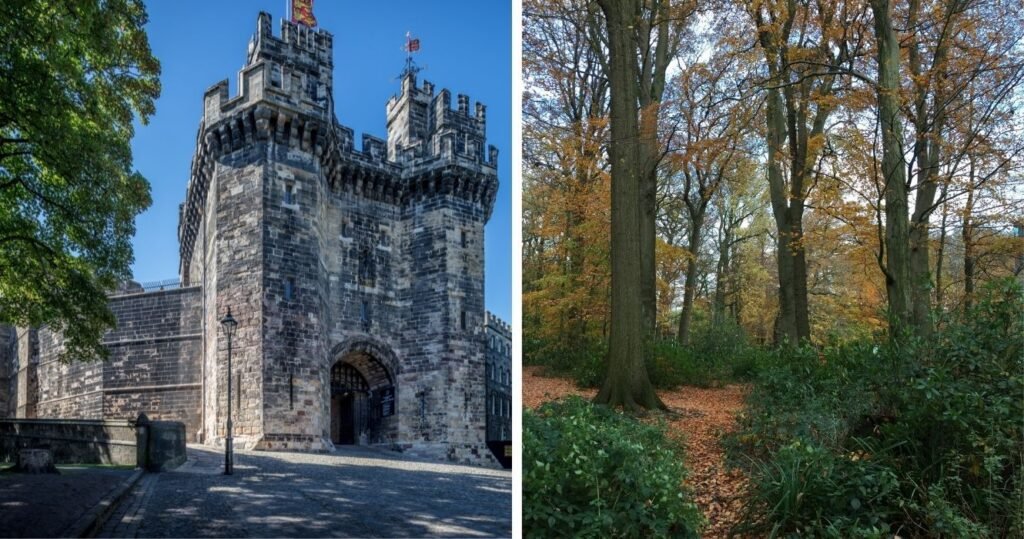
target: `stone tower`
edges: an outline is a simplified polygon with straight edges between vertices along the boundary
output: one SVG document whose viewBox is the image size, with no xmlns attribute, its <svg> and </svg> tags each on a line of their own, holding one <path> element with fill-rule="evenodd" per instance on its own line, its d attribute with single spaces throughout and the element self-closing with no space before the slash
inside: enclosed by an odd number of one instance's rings
<svg viewBox="0 0 1024 539">
<path fill-rule="evenodd" d="M 270 14 L 260 13 L 245 66 L 238 75 L 238 96 L 229 97 L 227 80 L 207 89 L 192 169 L 179 226 L 182 284 L 202 286 L 203 384 L 201 439 L 216 443 L 223 442 L 227 407 L 226 339 L 217 322 L 230 309 L 239 323 L 233 342 L 234 428 L 238 446 L 260 449 L 327 449 L 338 443 L 376 444 L 461 461 L 489 461 L 485 446 L 485 392 L 483 270 L 483 231 L 497 192 L 497 149 L 485 146 L 485 108 L 460 95 L 454 110 L 447 89 L 435 94 L 430 82 L 418 87 L 414 71 L 405 73 L 399 94 L 387 102 L 388 140 L 364 135 L 357 150 L 352 130 L 337 123 L 333 102 L 332 34 L 282 21 L 280 37 L 272 35 Z"/>
</svg>

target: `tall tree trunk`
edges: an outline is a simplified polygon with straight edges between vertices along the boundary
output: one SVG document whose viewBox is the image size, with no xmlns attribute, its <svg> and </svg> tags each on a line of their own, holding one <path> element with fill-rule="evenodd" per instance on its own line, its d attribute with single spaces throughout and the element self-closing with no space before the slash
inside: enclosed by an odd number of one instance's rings
<svg viewBox="0 0 1024 539">
<path fill-rule="evenodd" d="M 890 332 L 893 339 L 902 340 L 911 326 L 912 317 L 911 308 L 912 287 L 910 265 L 908 199 L 903 154 L 903 130 L 900 118 L 899 95 L 900 87 L 899 70 L 900 52 L 898 39 L 892 24 L 889 0 L 871 0 L 877 44 L 878 74 L 878 104 L 883 150 L 882 165 L 885 205 L 886 281 L 889 304 Z"/>
<path fill-rule="evenodd" d="M 743 286 L 742 274 L 740 272 L 741 258 L 737 252 L 735 256 L 731 257 L 731 266 L 729 270 L 731 276 L 730 285 L 731 289 L 736 292 L 733 297 L 733 301 L 729 308 L 731 319 L 736 326 L 740 326 L 741 322 L 744 304 L 742 300 L 744 296 L 742 292 Z"/>
<path fill-rule="evenodd" d="M 919 48 L 919 38 L 915 32 L 909 46 L 908 60 L 915 87 L 915 108 L 914 127 L 915 131 L 914 160 L 917 166 L 917 191 L 910 229 L 910 269 L 912 285 L 912 320 L 914 331 L 918 336 L 928 338 L 934 330 L 931 316 L 932 280 L 929 257 L 930 244 L 929 227 L 930 217 L 936 206 L 935 198 L 938 188 L 938 172 L 941 146 L 940 142 L 945 120 L 945 81 L 943 75 L 948 47 L 948 39 L 945 32 L 936 46 L 931 68 L 937 70 L 936 78 L 932 81 L 925 72 Z M 910 0 L 908 14 L 908 27 L 918 32 L 921 7 L 921 0 Z M 928 106 L 930 93 L 934 93 L 931 112 Z M 950 21 L 956 15 L 949 14 Z"/>
<path fill-rule="evenodd" d="M 794 277 L 793 284 L 794 308 L 797 336 L 797 342 L 802 343 L 810 340 L 810 330 L 808 300 L 806 251 L 804 247 L 804 239 L 802 235 L 802 223 L 803 201 L 791 201 L 792 211 L 796 215 L 793 219 L 794 242 L 790 246 L 793 250 L 793 271 Z"/>
<path fill-rule="evenodd" d="M 640 292 L 644 332 L 645 336 L 654 336 L 657 317 L 657 276 L 655 252 L 656 248 L 656 223 L 657 203 L 656 199 L 657 183 L 657 147 L 652 148 L 649 140 L 644 136 L 645 142 L 641 144 L 641 161 L 646 169 L 640 178 L 641 202 L 639 234 L 636 239 L 640 245 L 641 288 Z M 641 121 L 645 124 L 652 121 L 655 125 L 653 144 L 657 144 L 656 129 L 657 120 L 655 114 L 655 119 L 651 120 L 646 117 Z M 650 115 L 650 111 L 645 111 L 644 116 Z"/>
<path fill-rule="evenodd" d="M 929 337 L 933 330 L 931 315 L 931 300 L 932 284 L 929 255 L 930 242 L 929 231 L 930 209 L 922 213 L 922 207 L 930 208 L 933 204 L 935 185 L 932 181 L 929 185 L 918 185 L 917 197 L 914 214 L 909 231 L 909 263 L 910 277 L 912 284 L 912 324 L 915 334 L 921 337 Z"/>
<path fill-rule="evenodd" d="M 644 0 L 644 6 L 652 10 L 652 14 L 639 16 L 636 22 L 643 30 L 633 36 L 635 41 L 639 35 L 640 43 L 634 41 L 634 45 L 640 45 L 634 51 L 634 56 L 639 51 L 647 51 L 638 74 L 640 91 L 638 97 L 641 112 L 639 162 L 642 171 L 641 182 L 641 208 L 639 233 L 641 273 L 641 297 L 645 334 L 652 337 L 655 333 L 657 314 L 656 224 L 657 212 L 657 172 L 662 153 L 662 147 L 658 135 L 661 102 L 666 84 L 666 71 L 676 48 L 670 25 L 669 0 Z M 654 51 L 649 50 L 651 38 L 655 41 Z"/>
<path fill-rule="evenodd" d="M 729 212 L 722 216 L 722 231 L 719 246 L 719 257 L 716 269 L 716 286 L 713 310 L 713 320 L 716 325 L 724 322 L 726 318 L 726 300 L 729 289 L 729 275 L 731 268 L 731 262 L 730 257 L 734 234 L 731 222 L 732 218 Z"/>
<path fill-rule="evenodd" d="M 764 53 L 771 83 L 767 90 L 767 105 L 766 110 L 769 188 L 772 210 L 778 233 L 776 243 L 779 289 L 779 311 L 774 330 L 776 345 L 785 342 L 798 344 L 810 340 L 806 256 L 803 238 L 802 222 L 807 192 L 803 181 L 814 171 L 819 145 L 811 143 L 823 136 L 826 122 L 834 107 L 821 97 L 832 96 L 836 76 L 832 73 L 816 75 L 821 80 L 815 90 L 803 85 L 806 75 L 794 72 L 789 41 L 798 17 L 798 2 L 778 3 L 785 11 L 780 18 L 768 16 L 759 8 L 755 8 L 754 17 L 759 30 L 759 43 Z M 819 49 L 825 62 L 842 63 L 831 55 L 832 49 L 823 43 Z M 783 170 L 782 159 L 787 159 L 788 181 Z M 767 27 L 780 28 L 781 36 L 777 35 Z M 782 148 L 788 139 L 788 147 Z"/>
<path fill-rule="evenodd" d="M 782 168 L 779 160 L 783 154 L 782 146 L 786 136 L 786 127 L 781 93 L 779 88 L 768 88 L 766 120 L 767 124 L 768 176 L 772 208 L 778 234 L 776 254 L 778 275 L 779 312 L 775 324 L 774 337 L 777 344 L 787 341 L 791 343 L 799 343 L 800 337 L 797 328 L 794 250 L 791 246 L 794 236 L 791 229 L 789 214 L 789 198 L 787 194 Z"/>
<path fill-rule="evenodd" d="M 969 154 L 969 179 L 967 191 L 967 195 L 962 222 L 962 238 L 964 249 L 964 312 L 969 312 L 973 305 L 975 281 L 974 224 L 973 220 L 975 165 L 973 156 Z"/>
<path fill-rule="evenodd" d="M 644 360 L 645 339 L 641 297 L 641 250 L 639 241 L 642 197 L 639 141 L 636 51 L 633 30 L 640 14 L 640 3 L 636 0 L 598 0 L 605 17 L 609 41 L 609 58 L 608 77 L 610 85 L 611 107 L 609 152 L 612 178 L 611 209 L 611 306 L 612 315 L 607 374 L 595 402 L 632 409 L 665 408 L 649 381 Z"/>
<path fill-rule="evenodd" d="M 939 239 L 936 256 L 935 285 L 935 307 L 941 317 L 944 311 L 943 301 L 944 303 L 943 282 L 943 269 L 945 249 L 945 244 L 947 233 L 948 211 L 948 202 L 946 201 L 948 185 L 944 183 L 940 197 L 942 201 L 942 215 L 940 229 Z"/>
<path fill-rule="evenodd" d="M 687 264 L 687 271 L 685 281 L 684 298 L 677 339 L 680 343 L 686 345 L 690 343 L 691 324 L 694 298 L 696 294 L 697 278 L 697 259 L 701 238 L 701 229 L 703 225 L 704 215 L 702 211 L 692 217 L 688 248 L 690 255 Z"/>
</svg>

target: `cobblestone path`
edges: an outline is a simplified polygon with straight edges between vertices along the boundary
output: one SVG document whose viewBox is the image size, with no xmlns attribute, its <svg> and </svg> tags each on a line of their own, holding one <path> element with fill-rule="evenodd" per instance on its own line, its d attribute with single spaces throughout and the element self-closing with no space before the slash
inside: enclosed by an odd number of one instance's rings
<svg viewBox="0 0 1024 539">
<path fill-rule="evenodd" d="M 252 452 L 236 454 L 234 476 L 222 476 L 223 454 L 207 448 L 189 447 L 189 461 L 176 471 L 144 476 L 99 533 L 99 537 L 409 537 L 439 536 L 484 537 L 511 536 L 511 473 L 503 471 L 412 460 L 390 452 L 363 448 L 347 448 L 331 454 Z"/>
</svg>

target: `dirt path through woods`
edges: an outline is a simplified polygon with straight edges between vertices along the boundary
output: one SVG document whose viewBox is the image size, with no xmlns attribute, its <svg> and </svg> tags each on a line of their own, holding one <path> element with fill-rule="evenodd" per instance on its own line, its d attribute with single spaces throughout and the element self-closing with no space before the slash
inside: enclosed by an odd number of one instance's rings
<svg viewBox="0 0 1024 539">
<path fill-rule="evenodd" d="M 694 492 L 695 499 L 709 523 L 701 536 L 708 538 L 724 538 L 739 519 L 742 503 L 741 496 L 746 484 L 744 477 L 736 471 L 729 472 L 724 465 L 724 450 L 719 442 L 721 435 L 736 428 L 736 415 L 742 408 L 745 389 L 740 385 L 714 389 L 683 387 L 670 391 L 658 391 L 659 395 L 668 407 L 678 415 L 670 424 L 671 429 L 685 435 L 688 476 L 687 483 Z M 543 377 L 538 375 L 539 367 L 523 367 L 523 402 L 526 407 L 535 408 L 548 401 L 574 394 L 592 398 L 597 392 L 592 389 L 580 389 L 569 379 Z"/>
</svg>

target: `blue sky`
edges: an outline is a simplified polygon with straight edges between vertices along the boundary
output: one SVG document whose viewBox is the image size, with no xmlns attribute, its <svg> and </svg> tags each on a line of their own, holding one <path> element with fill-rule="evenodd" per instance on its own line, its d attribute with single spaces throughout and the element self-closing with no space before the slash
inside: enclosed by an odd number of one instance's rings
<svg viewBox="0 0 1024 539">
<path fill-rule="evenodd" d="M 499 148 L 499 191 L 492 217 L 485 230 L 486 307 L 507 321 L 511 316 L 511 5 L 504 1 L 409 1 L 363 2 L 316 0 L 313 7 L 320 27 L 334 34 L 334 76 L 336 113 L 341 123 L 355 129 L 357 141 L 363 132 L 385 138 L 385 102 L 398 91 L 405 54 L 402 50 L 407 30 L 422 41 L 416 60 L 424 69 L 418 77 L 471 98 L 487 105 L 487 142 Z M 145 283 L 178 277 L 177 208 L 184 198 L 205 89 L 227 78 L 234 96 L 237 72 L 244 64 L 249 39 L 255 30 L 258 11 L 268 11 L 274 17 L 274 33 L 279 34 L 279 19 L 285 15 L 286 0 L 204 1 L 198 0 L 146 1 L 150 19 L 147 29 L 152 49 L 162 66 L 162 94 L 148 126 L 139 126 L 133 144 L 135 167 L 151 182 L 153 205 L 136 220 L 134 279 Z"/>
</svg>

